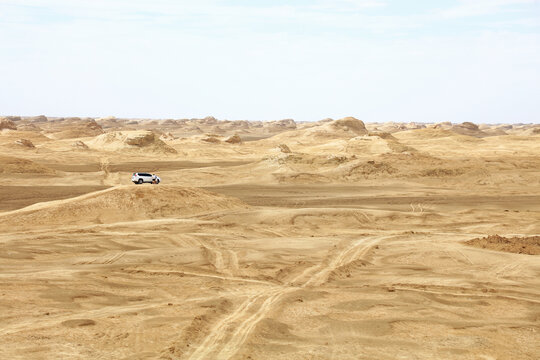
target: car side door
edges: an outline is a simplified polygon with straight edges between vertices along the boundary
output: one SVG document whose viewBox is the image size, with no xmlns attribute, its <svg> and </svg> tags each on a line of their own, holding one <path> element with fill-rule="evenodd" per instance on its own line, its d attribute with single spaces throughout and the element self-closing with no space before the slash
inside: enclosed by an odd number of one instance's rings
<svg viewBox="0 0 540 360">
<path fill-rule="evenodd" d="M 151 182 L 152 180 L 152 178 L 151 174 L 145 173 L 140 173 L 139 175 L 141 176 L 144 182 Z"/>
</svg>

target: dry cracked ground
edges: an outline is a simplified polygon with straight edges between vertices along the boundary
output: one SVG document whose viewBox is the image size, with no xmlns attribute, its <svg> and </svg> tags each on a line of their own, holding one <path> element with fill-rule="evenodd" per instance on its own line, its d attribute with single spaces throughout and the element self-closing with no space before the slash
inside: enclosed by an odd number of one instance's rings
<svg viewBox="0 0 540 360">
<path fill-rule="evenodd" d="M 539 125 L 411 124 L 366 124 L 356 119 L 324 120 L 316 123 L 220 121 L 213 118 L 173 120 L 38 118 L 11 117 L 0 120 L 0 279 L 0 358 L 5 359 L 498 359 L 538 359 L 540 355 L 540 133 Z M 162 179 L 161 185 L 131 185 L 131 172 L 156 172 Z"/>
</svg>

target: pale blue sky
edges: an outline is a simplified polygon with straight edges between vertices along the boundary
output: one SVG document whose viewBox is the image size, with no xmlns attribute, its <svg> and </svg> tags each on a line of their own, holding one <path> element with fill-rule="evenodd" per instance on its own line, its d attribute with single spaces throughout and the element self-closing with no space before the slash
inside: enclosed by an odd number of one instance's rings
<svg viewBox="0 0 540 360">
<path fill-rule="evenodd" d="M 99 116 L 170 118 L 214 116 L 221 119 L 272 119 L 291 118 L 308 121 L 352 115 L 366 121 L 540 122 L 540 1 L 536 0 L 400 0 L 315 0 L 311 1 L 185 0 L 0 0 L 0 115 Z"/>
</svg>

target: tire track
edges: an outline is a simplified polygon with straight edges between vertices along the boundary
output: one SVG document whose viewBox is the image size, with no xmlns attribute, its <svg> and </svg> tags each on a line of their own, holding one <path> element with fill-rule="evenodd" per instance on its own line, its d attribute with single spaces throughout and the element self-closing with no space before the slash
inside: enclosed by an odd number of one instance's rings
<svg viewBox="0 0 540 360">
<path fill-rule="evenodd" d="M 264 297 L 268 291 L 263 291 L 263 292 L 247 299 L 231 314 L 218 323 L 217 325 L 191 355 L 188 359 L 195 360 L 199 360 L 208 359 L 211 354 L 215 353 L 220 344 L 223 343 L 228 335 L 229 328 L 239 322 L 242 317 L 249 313 L 250 307 Z"/>
<path fill-rule="evenodd" d="M 177 275 L 178 276 L 189 276 L 204 277 L 223 280 L 231 281 L 252 283 L 264 285 L 276 286 L 278 283 L 273 283 L 269 281 L 254 279 L 250 278 L 238 277 L 215 274 L 211 274 L 191 271 L 159 270 L 153 270 L 131 269 L 125 269 L 126 272 L 136 274 L 138 273 L 143 274 L 159 276 Z"/>
<path fill-rule="evenodd" d="M 74 265 L 80 265 L 101 264 L 112 264 L 121 259 L 125 254 L 125 252 L 120 252 L 116 253 L 112 254 L 114 255 L 109 255 L 98 258 L 93 259 L 93 260 L 78 262 L 73 264 Z"/>
<path fill-rule="evenodd" d="M 369 239 L 359 239 L 323 263 L 327 265 L 318 265 L 307 269 L 290 281 L 291 285 L 300 281 L 300 286 L 294 286 L 266 289 L 244 301 L 234 312 L 219 322 L 204 340 L 188 358 L 192 360 L 201 360 L 210 358 L 223 359 L 229 359 L 238 352 L 258 323 L 269 313 L 272 308 L 284 295 L 309 286 L 319 286 L 325 283 L 329 274 L 338 267 L 349 263 L 366 254 L 372 246 L 386 236 Z M 308 279 L 307 275 L 311 273 L 310 269 L 314 269 L 315 274 Z"/>
</svg>

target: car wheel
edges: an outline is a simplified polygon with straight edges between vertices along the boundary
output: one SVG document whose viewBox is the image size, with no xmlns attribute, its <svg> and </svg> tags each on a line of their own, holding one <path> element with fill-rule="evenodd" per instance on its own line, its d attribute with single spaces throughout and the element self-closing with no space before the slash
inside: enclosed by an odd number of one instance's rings
<svg viewBox="0 0 540 360">
<path fill-rule="evenodd" d="M 141 180 L 140 178 L 137 182 L 137 184 L 142 184 L 143 182 L 142 178 Z"/>
</svg>

